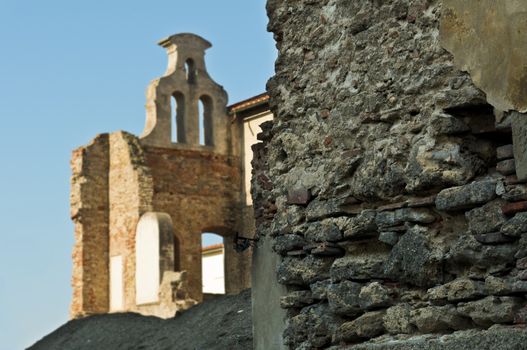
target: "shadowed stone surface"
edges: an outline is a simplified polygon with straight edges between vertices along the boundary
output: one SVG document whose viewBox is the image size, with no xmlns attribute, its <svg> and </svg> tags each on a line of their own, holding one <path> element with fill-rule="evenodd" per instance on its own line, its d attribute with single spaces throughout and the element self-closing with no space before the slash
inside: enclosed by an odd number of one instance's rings
<svg viewBox="0 0 527 350">
<path fill-rule="evenodd" d="M 462 186 L 449 188 L 442 191 L 437 195 L 436 202 L 436 207 L 440 210 L 448 211 L 449 210 L 457 210 L 464 209 L 476 206 L 479 204 L 483 204 L 495 198 L 496 182 L 491 180 L 487 180 L 485 181 L 475 182 Z"/>
<path fill-rule="evenodd" d="M 436 283 L 440 283 L 443 277 L 442 272 L 442 257 L 440 253 L 433 250 L 433 247 L 426 234 L 426 230 L 416 227 L 406 233 L 393 248 L 390 255 L 385 265 L 385 271 L 387 275 L 413 285 L 424 286 L 430 286 Z"/>
<path fill-rule="evenodd" d="M 353 346 L 339 347 L 339 346 L 331 348 L 331 350 L 347 349 L 352 350 L 458 350 L 524 350 L 527 342 L 527 331 L 522 327 L 518 328 L 497 326 L 485 331 L 477 331 L 473 330 L 456 332 L 452 334 L 440 336 L 423 335 L 410 338 L 411 339 L 380 339 L 376 341 Z"/>
<path fill-rule="evenodd" d="M 511 120 L 512 120 L 513 151 L 515 160 L 516 168 L 516 175 L 520 181 L 527 181 L 527 115 L 525 114 L 513 113 Z M 524 89 L 527 84 L 526 82 L 524 85 Z"/>
</svg>

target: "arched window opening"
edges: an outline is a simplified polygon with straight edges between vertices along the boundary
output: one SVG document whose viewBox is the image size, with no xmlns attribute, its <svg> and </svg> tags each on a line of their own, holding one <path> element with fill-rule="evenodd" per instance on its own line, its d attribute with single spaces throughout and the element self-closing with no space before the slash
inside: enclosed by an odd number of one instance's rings
<svg viewBox="0 0 527 350">
<path fill-rule="evenodd" d="M 189 59 L 186 60 L 185 65 L 185 69 L 186 79 L 188 82 L 189 83 L 194 83 L 196 78 L 196 72 L 195 65 L 193 60 L 189 58 Z"/>
<path fill-rule="evenodd" d="M 180 241 L 177 236 L 174 236 L 174 271 L 181 271 L 181 254 Z"/>
<path fill-rule="evenodd" d="M 213 136 L 212 113 L 212 109 L 213 107 L 212 100 L 208 95 L 204 95 L 200 97 L 198 105 L 199 119 L 199 145 L 213 146 Z"/>
<path fill-rule="evenodd" d="M 204 299 L 211 296 L 219 294 L 225 294 L 225 271 L 224 267 L 225 255 L 225 251 L 223 241 L 223 237 L 213 233 L 206 232 L 202 234 L 202 291 L 204 295 Z"/>
<path fill-rule="evenodd" d="M 179 143 L 186 143 L 185 122 L 185 117 L 184 119 L 185 111 L 185 100 L 183 95 L 179 92 L 175 92 L 171 98 L 171 112 L 172 130 L 172 134 L 171 136 L 172 142 Z"/>
</svg>

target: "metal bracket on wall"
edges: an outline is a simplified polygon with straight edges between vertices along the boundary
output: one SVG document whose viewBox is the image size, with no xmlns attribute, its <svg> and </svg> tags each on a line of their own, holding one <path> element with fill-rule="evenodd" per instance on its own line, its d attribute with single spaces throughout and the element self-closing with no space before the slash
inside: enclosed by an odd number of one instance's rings
<svg viewBox="0 0 527 350">
<path fill-rule="evenodd" d="M 254 247 L 258 239 L 253 239 L 245 237 L 240 236 L 238 232 L 237 232 L 234 238 L 234 247 L 235 251 L 240 253 L 246 250 L 250 247 Z"/>
</svg>

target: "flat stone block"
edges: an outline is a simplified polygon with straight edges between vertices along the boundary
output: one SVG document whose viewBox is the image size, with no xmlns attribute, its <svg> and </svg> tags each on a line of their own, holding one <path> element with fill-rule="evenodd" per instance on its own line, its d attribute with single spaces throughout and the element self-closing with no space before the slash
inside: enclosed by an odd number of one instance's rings
<svg viewBox="0 0 527 350">
<path fill-rule="evenodd" d="M 460 278 L 443 285 L 429 289 L 427 292 L 427 296 L 429 300 L 437 301 L 438 300 L 447 300 L 451 302 L 457 302 L 465 300 L 468 300 L 484 296 L 484 284 L 479 281 L 472 280 L 468 278 Z"/>
<path fill-rule="evenodd" d="M 523 235 L 527 230 L 527 212 L 519 212 L 510 219 L 501 227 L 500 232 L 508 236 L 515 237 L 519 237 Z"/>
<path fill-rule="evenodd" d="M 278 253 L 283 255 L 290 251 L 302 249 L 307 242 L 302 236 L 294 234 L 286 234 L 284 235 L 280 235 L 275 238 L 273 246 L 273 250 Z"/>
<path fill-rule="evenodd" d="M 436 198 L 436 194 L 431 196 L 425 197 L 412 199 L 408 201 L 408 206 L 411 207 L 418 207 L 433 206 L 435 202 Z"/>
<path fill-rule="evenodd" d="M 311 291 L 307 291 L 294 291 L 284 296 L 280 297 L 280 307 L 284 309 L 291 308 L 299 308 L 308 305 L 312 304 L 314 301 Z"/>
<path fill-rule="evenodd" d="M 505 176 L 505 181 L 504 181 L 506 185 L 513 185 L 521 183 L 526 181 L 520 181 L 516 175 Z"/>
<path fill-rule="evenodd" d="M 312 197 L 310 191 L 307 189 L 292 189 L 288 191 L 287 198 L 288 204 L 307 205 L 311 199 Z"/>
<path fill-rule="evenodd" d="M 331 268 L 331 278 L 336 281 L 345 280 L 345 279 L 356 280 L 384 279 L 385 275 L 383 269 L 383 265 L 387 258 L 386 254 L 377 254 L 371 255 L 357 256 L 348 255 L 344 257 L 336 259 Z"/>
<path fill-rule="evenodd" d="M 516 175 L 520 181 L 527 181 L 527 115 L 519 113 L 513 113 L 512 118 L 512 125 L 513 147 L 514 158 L 516 163 Z"/>
<path fill-rule="evenodd" d="M 438 194 L 435 202 L 437 209 L 447 211 L 465 209 L 477 206 L 477 205 L 486 203 L 495 198 L 496 182 L 492 180 L 487 180 L 483 181 L 478 181 L 462 186 L 454 187 L 443 190 Z"/>
<path fill-rule="evenodd" d="M 460 350 L 464 349 L 469 350 L 524 350 L 527 343 L 527 330 L 523 327 L 495 326 L 487 330 L 482 330 L 476 329 L 464 331 L 458 331 L 451 334 L 443 335 L 420 335 L 405 339 L 396 339 L 390 338 L 368 342 L 364 342 L 360 344 L 351 346 L 347 349 L 354 350 L 454 350 Z"/>
<path fill-rule="evenodd" d="M 461 315 L 469 317 L 473 320 L 476 325 L 484 327 L 489 327 L 494 324 L 501 323 L 511 323 L 513 322 L 516 311 L 522 307 L 524 302 L 522 298 L 505 296 L 503 297 L 489 296 L 484 299 L 458 304 L 457 310 Z"/>
<path fill-rule="evenodd" d="M 511 242 L 513 239 L 499 232 L 493 232 L 491 233 L 481 234 L 477 234 L 475 235 L 475 239 L 479 242 L 483 244 L 494 244 Z"/>
<path fill-rule="evenodd" d="M 469 231 L 474 234 L 484 234 L 498 231 L 502 225 L 507 219 L 503 214 L 501 208 L 504 202 L 500 200 L 495 200 L 484 205 L 466 212 L 465 215 L 469 225 Z"/>
<path fill-rule="evenodd" d="M 398 242 L 399 238 L 399 234 L 395 232 L 391 231 L 386 231 L 388 232 L 382 232 L 380 233 L 378 238 L 379 240 L 380 241 L 387 244 L 391 246 L 393 246 Z"/>
<path fill-rule="evenodd" d="M 384 311 L 373 311 L 365 314 L 350 322 L 343 323 L 335 333 L 333 339 L 336 341 L 341 341 L 356 342 L 365 339 L 369 339 L 381 335 L 384 331 L 383 321 Z"/>
<path fill-rule="evenodd" d="M 390 211 L 382 212 L 378 213 L 375 220 L 378 227 L 388 227 L 395 226 L 409 222 L 418 223 L 429 224 L 435 221 L 436 219 L 432 212 L 425 208 L 402 208 L 394 211 Z"/>
<path fill-rule="evenodd" d="M 514 157 L 513 150 L 513 146 L 512 144 L 508 144 L 503 146 L 497 147 L 496 152 L 498 161 L 499 160 L 510 159 Z"/>
<path fill-rule="evenodd" d="M 518 184 L 516 185 L 507 185 L 505 188 L 505 193 L 502 194 L 502 198 L 510 202 L 522 201 L 526 201 L 527 199 L 527 186 L 526 186 L 522 184 Z"/>
<path fill-rule="evenodd" d="M 527 280 L 527 271 L 525 270 L 523 270 L 519 272 L 517 276 L 518 279 L 523 281 Z"/>
<path fill-rule="evenodd" d="M 503 160 L 497 163 L 496 168 L 497 171 L 504 175 L 511 175 L 515 173 L 516 168 L 514 159 L 506 159 L 508 160 Z"/>
<path fill-rule="evenodd" d="M 359 296 L 361 289 L 363 286 L 362 284 L 350 281 L 343 281 L 340 283 L 335 283 L 328 286 L 327 291 L 328 302 L 329 306 L 334 313 L 340 315 L 345 315 L 349 317 L 353 317 L 360 314 L 362 310 L 359 303 Z"/>
<path fill-rule="evenodd" d="M 517 259 L 516 267 L 523 270 L 527 269 L 527 258 L 522 258 L 518 260 Z"/>
</svg>

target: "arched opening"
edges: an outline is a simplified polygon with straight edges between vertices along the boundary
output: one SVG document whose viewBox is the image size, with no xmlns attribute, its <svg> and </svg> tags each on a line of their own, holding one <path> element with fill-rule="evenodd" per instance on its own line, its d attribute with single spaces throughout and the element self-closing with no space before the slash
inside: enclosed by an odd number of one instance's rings
<svg viewBox="0 0 527 350">
<path fill-rule="evenodd" d="M 154 303 L 160 302 L 160 287 L 166 272 L 173 272 L 174 266 L 173 248 L 175 235 L 171 218 L 167 213 L 157 212 L 146 212 L 140 218 L 136 228 L 135 237 L 135 292 L 136 306 L 144 305 Z"/>
<path fill-rule="evenodd" d="M 202 234 L 202 247 L 201 251 L 202 255 L 202 289 L 204 300 L 219 294 L 225 294 L 225 251 L 223 241 L 223 237 L 214 233 L 206 232 Z"/>
<path fill-rule="evenodd" d="M 135 278 L 136 286 L 136 304 L 139 305 L 151 303 L 158 301 L 158 292 L 162 274 L 160 270 L 160 261 L 161 257 L 160 250 L 160 242 L 162 238 L 160 233 L 159 218 L 154 212 L 148 212 L 142 215 L 137 225 L 135 236 L 136 274 Z"/>
<path fill-rule="evenodd" d="M 183 95 L 179 92 L 175 92 L 171 98 L 171 114 L 172 134 L 171 136 L 172 142 L 179 143 L 186 143 L 186 139 L 185 126 L 184 124 L 185 120 L 184 116 L 185 114 L 185 100 Z"/>
<path fill-rule="evenodd" d="M 204 95 L 200 97 L 198 105 L 199 119 L 199 145 L 213 146 L 213 134 L 212 115 L 212 111 L 213 105 L 212 100 L 208 95 Z"/>
<path fill-rule="evenodd" d="M 174 271 L 181 271 L 181 247 L 179 238 L 175 235 L 174 236 Z"/>
<path fill-rule="evenodd" d="M 185 65 L 185 69 L 186 79 L 188 83 L 194 83 L 196 78 L 196 71 L 194 61 L 190 58 L 186 60 Z"/>
</svg>

